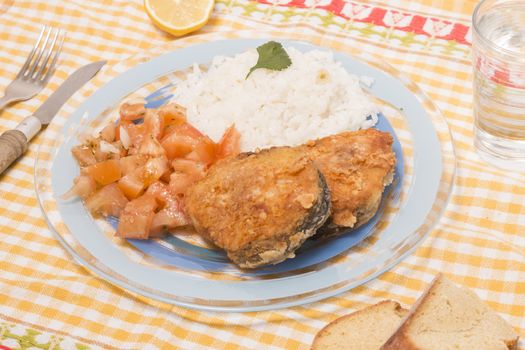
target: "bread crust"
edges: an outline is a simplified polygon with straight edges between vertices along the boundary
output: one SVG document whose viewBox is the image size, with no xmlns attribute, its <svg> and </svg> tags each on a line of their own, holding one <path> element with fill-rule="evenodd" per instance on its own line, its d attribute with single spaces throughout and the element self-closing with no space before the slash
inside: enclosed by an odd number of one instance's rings
<svg viewBox="0 0 525 350">
<path fill-rule="evenodd" d="M 413 350 L 419 350 L 413 342 L 411 342 L 406 332 L 412 321 L 414 316 L 422 303 L 428 299 L 430 292 L 435 286 L 437 281 L 442 278 L 442 274 L 440 272 L 433 280 L 422 295 L 411 308 L 408 314 L 405 319 L 398 328 L 381 348 L 380 350 L 396 350 L 400 349 Z"/>
<path fill-rule="evenodd" d="M 343 322 L 349 319 L 357 317 L 373 309 L 381 306 L 387 304 L 391 304 L 396 312 L 403 315 L 409 312 L 408 310 L 402 307 L 398 302 L 391 300 L 383 300 L 383 301 L 356 311 L 347 315 L 342 316 L 336 319 L 329 323 L 318 332 L 315 337 L 310 350 L 325 350 L 320 347 L 319 343 L 322 338 L 330 331 L 330 329 L 339 323 Z"/>
<path fill-rule="evenodd" d="M 412 307 L 404 320 L 399 327 L 381 348 L 380 350 L 423 350 L 415 345 L 411 340 L 408 334 L 408 330 L 413 321 L 415 316 L 418 314 L 420 305 L 424 304 L 430 297 L 433 289 L 437 288 L 438 282 L 445 278 L 443 274 L 439 273 L 433 280 L 422 295 Z M 516 350 L 519 338 L 517 337 L 509 342 L 505 342 L 509 350 Z"/>
</svg>

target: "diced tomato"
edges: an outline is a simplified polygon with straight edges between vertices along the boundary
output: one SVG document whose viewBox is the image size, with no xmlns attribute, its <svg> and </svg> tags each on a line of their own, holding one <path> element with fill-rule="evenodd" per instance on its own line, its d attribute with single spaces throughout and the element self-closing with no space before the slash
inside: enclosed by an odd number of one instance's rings
<svg viewBox="0 0 525 350">
<path fill-rule="evenodd" d="M 123 238 L 142 239 L 146 239 L 148 238 L 153 218 L 158 205 L 154 197 L 149 195 L 144 195 L 129 202 L 128 202 L 121 214 L 120 217 L 116 235 Z"/>
<path fill-rule="evenodd" d="M 141 168 L 136 169 L 130 173 L 122 177 L 118 182 L 118 186 L 122 191 L 128 199 L 134 199 L 140 196 L 144 190 L 145 190 L 146 186 L 142 178 L 143 167 L 139 167 Z"/>
<path fill-rule="evenodd" d="M 156 213 L 153 218 L 152 223 L 150 230 L 150 236 L 156 236 L 174 228 L 189 225 L 190 222 L 182 207 L 182 204 L 178 198 L 174 197 L 173 199 L 169 201 L 166 207 Z"/>
<path fill-rule="evenodd" d="M 169 136 L 173 134 L 176 134 L 180 136 L 187 136 L 193 139 L 199 140 L 200 138 L 205 137 L 200 131 L 188 123 L 187 122 L 182 124 L 171 127 L 164 135 L 164 139 Z"/>
<path fill-rule="evenodd" d="M 132 146 L 128 149 L 127 154 L 128 155 L 134 155 L 138 154 L 138 148 L 137 148 L 133 146 Z"/>
<path fill-rule="evenodd" d="M 98 146 L 93 150 L 94 156 L 97 162 L 99 162 L 99 163 L 107 160 L 110 159 L 110 153 L 102 151 Z"/>
<path fill-rule="evenodd" d="M 144 137 L 144 139 L 139 148 L 138 153 L 141 154 L 154 157 L 164 156 L 166 155 L 166 151 L 156 138 L 153 135 L 149 134 Z"/>
<path fill-rule="evenodd" d="M 140 154 L 134 154 L 136 155 L 132 155 L 124 157 L 119 159 L 121 171 L 123 175 L 124 176 L 130 173 L 140 167 L 146 164 L 147 160 L 148 160 L 148 156 Z"/>
<path fill-rule="evenodd" d="M 121 105 L 120 110 L 120 116 L 122 120 L 132 121 L 144 118 L 144 117 L 146 113 L 146 109 L 143 103 L 135 103 L 133 104 L 125 103 Z"/>
<path fill-rule="evenodd" d="M 149 186 L 145 194 L 153 196 L 157 201 L 158 202 L 160 207 L 164 207 L 167 203 L 172 195 L 170 191 L 170 189 L 168 185 L 162 182 L 158 181 L 156 181 Z"/>
<path fill-rule="evenodd" d="M 107 125 L 101 130 L 100 135 L 101 139 L 109 143 L 111 143 L 115 141 L 115 136 L 116 132 L 115 125 L 112 123 L 111 123 Z"/>
<path fill-rule="evenodd" d="M 216 155 L 217 159 L 221 159 L 232 156 L 237 156 L 240 152 L 240 134 L 236 129 L 234 125 L 232 125 L 226 130 L 218 144 Z"/>
<path fill-rule="evenodd" d="M 88 175 L 80 175 L 74 179 L 74 184 L 72 188 L 67 192 L 60 197 L 66 200 L 71 198 L 77 196 L 83 199 L 85 199 L 91 195 L 96 189 L 96 184 L 94 180 Z"/>
<path fill-rule="evenodd" d="M 144 124 L 135 124 L 130 122 L 126 122 L 124 121 L 119 125 L 125 129 L 129 137 L 130 141 L 133 146 L 138 148 L 141 144 L 146 134 L 146 128 Z M 120 136 L 120 130 L 119 132 L 119 138 Z"/>
<path fill-rule="evenodd" d="M 172 172 L 170 168 L 168 166 L 168 171 L 163 174 L 160 178 L 159 180 L 163 181 L 165 183 L 169 183 L 170 179 L 170 176 Z"/>
<path fill-rule="evenodd" d="M 185 156 L 186 155 L 193 151 L 198 142 L 196 139 L 186 136 L 173 133 L 172 134 L 164 138 L 161 143 L 162 147 L 166 150 L 166 154 L 169 159 L 173 159 Z"/>
<path fill-rule="evenodd" d="M 113 183 L 103 187 L 92 195 L 86 200 L 86 207 L 93 213 L 99 214 L 105 216 L 113 216 L 118 217 L 128 202 L 128 200 L 116 184 Z"/>
<path fill-rule="evenodd" d="M 179 173 L 183 173 L 196 176 L 200 179 L 200 178 L 204 177 L 206 170 L 206 164 L 197 161 L 185 159 L 176 159 L 171 162 L 172 167 L 174 171 Z"/>
<path fill-rule="evenodd" d="M 186 123 L 186 109 L 183 107 L 175 103 L 171 103 L 161 107 L 158 111 L 159 116 L 163 119 L 165 127 L 168 128 Z"/>
<path fill-rule="evenodd" d="M 119 163 L 119 160 L 115 160 L 111 159 L 90 166 L 86 168 L 87 171 L 94 180 L 98 183 L 102 185 L 106 185 L 114 182 L 120 179 L 121 175 L 121 171 Z"/>
<path fill-rule="evenodd" d="M 162 209 L 156 213 L 153 218 L 150 234 L 150 236 L 156 236 L 163 233 L 168 230 L 181 226 L 189 225 L 189 220 L 183 209 L 182 203 L 179 197 L 171 191 L 169 186 L 161 182 L 154 182 L 147 190 L 146 195 L 153 195 Z"/>
<path fill-rule="evenodd" d="M 163 135 L 164 131 L 164 118 L 161 118 L 156 110 L 148 109 L 144 118 L 145 132 L 150 135 L 151 135 L 159 141 Z"/>
<path fill-rule="evenodd" d="M 187 122 L 185 108 L 174 103 L 166 105 L 158 109 L 146 109 L 142 103 L 132 104 L 121 105 L 119 121 L 106 126 L 96 138 L 87 139 L 83 145 L 73 148 L 72 153 L 81 166 L 81 174 L 75 181 L 75 185 L 66 195 L 76 195 L 86 198 L 86 206 L 95 214 L 122 216 L 116 234 L 121 237 L 144 239 L 177 227 L 188 225 L 190 221 L 184 210 L 182 202 L 189 187 L 204 177 L 208 168 L 219 159 L 237 155 L 240 151 L 240 136 L 233 125 L 225 131 L 219 145 Z M 95 190 L 102 185 L 100 190 Z"/>
<path fill-rule="evenodd" d="M 193 151 L 205 136 L 199 131 L 188 123 L 184 123 L 173 127 L 167 132 L 161 142 L 162 145 L 166 151 L 169 159 L 175 159 L 173 158 L 183 157 Z"/>
<path fill-rule="evenodd" d="M 173 131 L 180 135 L 185 135 L 194 138 L 198 139 L 206 136 L 203 134 L 197 129 L 190 124 L 189 123 L 185 123 L 173 128 Z"/>
<path fill-rule="evenodd" d="M 164 157 L 155 157 L 157 158 L 152 158 L 148 160 L 143 169 L 143 180 L 146 186 L 148 186 L 154 182 L 160 179 L 165 173 L 169 171 L 169 167 L 168 160 Z"/>
<path fill-rule="evenodd" d="M 208 166 L 214 163 L 216 160 L 217 145 L 210 139 L 204 136 L 199 143 L 195 147 L 194 151 L 187 155 L 186 158 L 204 163 Z"/>
<path fill-rule="evenodd" d="M 71 150 L 73 156 L 81 167 L 88 166 L 95 164 L 97 162 L 91 148 L 87 146 L 83 145 L 76 145 L 78 146 L 74 146 Z"/>
<path fill-rule="evenodd" d="M 197 176 L 190 174 L 173 172 L 175 173 L 171 173 L 169 185 L 172 192 L 176 194 L 184 194 L 189 187 L 194 183 L 200 179 Z"/>
<path fill-rule="evenodd" d="M 149 158 L 145 164 L 128 173 L 119 180 L 118 186 L 129 199 L 134 199 L 141 195 L 144 190 L 152 183 L 160 179 L 163 175 L 169 171 L 169 167 L 168 160 L 164 157 Z"/>
</svg>

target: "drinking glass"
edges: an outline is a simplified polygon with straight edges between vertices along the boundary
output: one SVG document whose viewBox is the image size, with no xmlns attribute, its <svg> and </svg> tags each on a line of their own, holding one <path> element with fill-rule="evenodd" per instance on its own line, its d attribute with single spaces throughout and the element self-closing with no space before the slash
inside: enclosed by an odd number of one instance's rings
<svg viewBox="0 0 525 350">
<path fill-rule="evenodd" d="M 525 0 L 483 0 L 477 6 L 473 15 L 473 42 L 472 46 L 474 71 L 474 115 L 475 119 L 474 134 L 474 144 L 481 157 L 487 161 L 501 168 L 521 171 L 525 171 Z"/>
</svg>

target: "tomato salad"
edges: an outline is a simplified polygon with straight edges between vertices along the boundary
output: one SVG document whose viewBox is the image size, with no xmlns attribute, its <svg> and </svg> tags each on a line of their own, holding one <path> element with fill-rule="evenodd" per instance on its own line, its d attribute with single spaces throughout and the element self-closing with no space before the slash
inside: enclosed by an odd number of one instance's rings
<svg viewBox="0 0 525 350">
<path fill-rule="evenodd" d="M 146 239 L 160 235 L 174 228 L 191 224 L 184 210 L 184 193 L 193 184 L 204 177 L 209 167 L 219 160 L 240 154 L 240 135 L 233 125 L 228 128 L 219 142 L 215 142 L 187 122 L 185 108 L 175 103 L 168 104 L 157 109 L 146 109 L 142 103 L 133 104 L 125 103 L 120 108 L 118 122 L 109 124 L 102 129 L 98 136 L 89 138 L 80 145 L 73 147 L 72 154 L 80 166 L 80 175 L 75 178 L 73 188 L 63 196 L 67 199 L 77 196 L 84 200 L 87 208 L 95 216 L 111 216 L 119 218 L 119 222 L 116 235 L 123 238 Z"/>
</svg>

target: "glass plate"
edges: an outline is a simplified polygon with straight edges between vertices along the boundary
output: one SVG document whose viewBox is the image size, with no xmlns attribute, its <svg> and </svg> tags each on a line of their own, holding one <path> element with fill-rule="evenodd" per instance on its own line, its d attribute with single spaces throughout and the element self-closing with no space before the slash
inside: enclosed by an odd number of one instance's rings
<svg viewBox="0 0 525 350">
<path fill-rule="evenodd" d="M 222 311 L 253 311 L 293 306 L 323 299 L 358 286 L 386 271 L 407 256 L 423 239 L 439 218 L 447 202 L 452 187 L 455 168 L 455 158 L 452 140 L 446 122 L 439 111 L 414 83 L 386 63 L 357 52 L 343 39 L 324 44 L 322 37 L 272 33 L 237 32 L 208 34 L 180 39 L 172 44 L 132 58 L 105 71 L 69 101 L 45 132 L 35 166 L 35 182 L 38 199 L 50 227 L 60 242 L 77 261 L 91 272 L 124 289 L 165 302 L 200 309 Z M 186 232 L 175 232 L 161 239 L 146 241 L 122 240 L 114 237 L 114 221 L 93 218 L 79 200 L 63 201 L 59 197 L 69 189 L 79 169 L 70 153 L 71 147 L 79 143 L 79 139 L 94 132 L 117 116 L 116 111 L 123 100 L 145 98 L 148 106 L 155 106 L 169 100 L 171 90 L 194 63 L 205 66 L 215 55 L 232 55 L 260 45 L 269 40 L 279 40 L 286 47 L 292 46 L 303 51 L 315 49 L 332 50 L 334 57 L 352 74 L 373 78 L 373 84 L 363 87 L 375 97 L 383 109 L 377 128 L 391 132 L 395 139 L 394 147 L 398 161 L 395 180 L 385 191 L 381 207 L 377 215 L 366 225 L 342 236 L 326 240 L 312 239 L 303 245 L 295 258 L 276 265 L 253 271 L 239 269 L 227 261 L 224 253 L 209 246 L 196 235 Z"/>
</svg>

